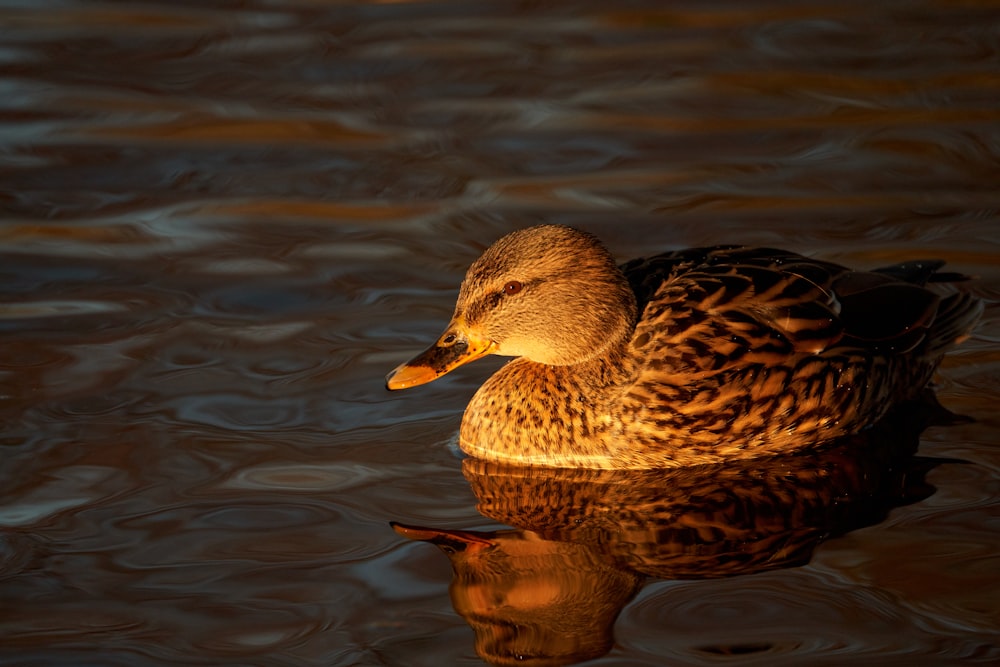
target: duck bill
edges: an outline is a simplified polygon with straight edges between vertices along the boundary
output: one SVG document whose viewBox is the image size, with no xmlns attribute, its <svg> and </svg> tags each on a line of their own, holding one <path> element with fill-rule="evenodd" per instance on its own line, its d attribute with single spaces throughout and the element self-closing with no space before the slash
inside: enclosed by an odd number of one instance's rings
<svg viewBox="0 0 1000 667">
<path fill-rule="evenodd" d="M 458 367 L 487 355 L 493 351 L 495 344 L 490 340 L 474 336 L 452 324 L 438 340 L 435 344 L 409 361 L 404 363 L 392 371 L 386 378 L 386 387 L 390 390 L 399 390 L 427 383 L 432 381 Z"/>
<path fill-rule="evenodd" d="M 438 529 L 404 524 L 390 521 L 391 526 L 398 534 L 411 540 L 429 542 L 441 546 L 447 546 L 458 552 L 473 552 L 492 547 L 496 544 L 491 538 L 491 533 L 472 531 Z"/>
</svg>

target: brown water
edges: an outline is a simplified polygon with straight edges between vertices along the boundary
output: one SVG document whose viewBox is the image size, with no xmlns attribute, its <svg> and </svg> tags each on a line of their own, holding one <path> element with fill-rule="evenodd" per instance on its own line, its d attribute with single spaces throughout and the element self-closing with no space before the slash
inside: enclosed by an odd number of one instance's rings
<svg viewBox="0 0 1000 667">
<path fill-rule="evenodd" d="M 465 2 L 358 4 L 301 0 L 100 2 L 0 1 L 0 647 L 4 665 L 477 665 L 486 654 L 565 651 L 604 665 L 940 665 L 1000 662 L 1000 420 L 1000 2 L 545 3 Z M 464 467 L 453 442 L 464 403 L 496 363 L 481 362 L 421 389 L 389 395 L 383 374 L 440 333 L 467 263 L 502 232 L 541 221 L 571 224 L 596 232 L 623 259 L 664 249 L 715 243 L 769 244 L 864 267 L 930 255 L 978 278 L 966 286 L 990 301 L 978 333 L 946 360 L 937 383 L 940 402 L 971 420 L 872 442 L 830 458 L 690 473 L 662 479 L 537 479 Z M 486 530 L 510 561 L 480 559 L 483 535 Z M 575 631 L 601 639 L 597 648 L 565 647 Z M 456 582 L 448 559 L 432 546 L 397 534 L 435 540 L 454 553 Z M 542 607 L 562 599 L 573 602 L 545 622 Z"/>
</svg>

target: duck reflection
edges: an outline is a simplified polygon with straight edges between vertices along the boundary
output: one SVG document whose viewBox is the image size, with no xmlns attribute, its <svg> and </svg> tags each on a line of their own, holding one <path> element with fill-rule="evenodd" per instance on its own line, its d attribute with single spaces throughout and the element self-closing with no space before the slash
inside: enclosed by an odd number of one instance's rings
<svg viewBox="0 0 1000 667">
<path fill-rule="evenodd" d="M 641 471 L 529 468 L 465 459 L 462 468 L 484 515 L 514 529 L 487 531 L 444 530 L 393 523 L 402 536 L 435 544 L 450 558 L 455 573 L 450 589 L 453 606 L 475 631 L 477 654 L 492 664 L 562 665 L 604 655 L 612 646 L 614 620 L 648 577 L 682 579 L 727 577 L 805 564 L 820 541 L 881 520 L 894 507 L 926 498 L 934 489 L 924 482 L 925 472 L 942 461 L 914 458 L 919 436 L 930 415 L 949 416 L 933 402 L 907 406 L 864 433 L 837 442 L 822 451 L 696 467 Z"/>
<path fill-rule="evenodd" d="M 531 530 L 515 530 L 484 532 L 438 530 L 395 524 L 396 530 L 409 538 L 429 541 L 439 546 L 451 559 L 455 574 L 450 589 L 453 606 L 475 632 L 477 653 L 485 660 L 496 665 L 560 665 L 602 655 L 610 649 L 613 639 L 612 626 L 620 611 L 638 590 L 644 577 L 639 573 L 620 566 L 593 544 L 549 539 Z"/>
</svg>

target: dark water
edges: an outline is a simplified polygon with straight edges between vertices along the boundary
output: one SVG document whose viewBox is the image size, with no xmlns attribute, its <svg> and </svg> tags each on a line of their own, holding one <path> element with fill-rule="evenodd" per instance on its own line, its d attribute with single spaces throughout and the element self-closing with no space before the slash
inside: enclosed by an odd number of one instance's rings
<svg viewBox="0 0 1000 667">
<path fill-rule="evenodd" d="M 483 655 L 567 652 L 603 665 L 940 665 L 1000 662 L 1000 421 L 1000 2 L 774 3 L 288 2 L 11 2 L 0 4 L 0 663 L 12 665 L 477 665 Z M 388 395 L 383 374 L 440 333 L 467 263 L 502 232 L 542 221 L 571 224 L 598 233 L 622 260 L 656 250 L 712 243 L 771 244 L 864 268 L 929 255 L 978 278 L 965 286 L 989 301 L 978 332 L 946 360 L 936 384 L 942 405 L 972 419 L 919 429 L 912 418 L 886 435 L 822 457 L 648 479 L 532 478 L 464 466 L 453 443 L 464 402 L 496 363 L 483 362 L 420 389 Z M 411 537 L 432 538 L 452 553 L 456 573 L 440 550 L 394 532 L 390 520 Z M 569 640 L 579 635 L 600 641 L 586 650 Z"/>
</svg>

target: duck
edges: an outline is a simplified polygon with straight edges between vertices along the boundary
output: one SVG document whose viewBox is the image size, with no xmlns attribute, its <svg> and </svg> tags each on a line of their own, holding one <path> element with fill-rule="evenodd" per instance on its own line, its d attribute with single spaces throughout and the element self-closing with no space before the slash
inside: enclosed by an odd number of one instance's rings
<svg viewBox="0 0 1000 667">
<path fill-rule="evenodd" d="M 496 241 L 471 264 L 461 284 L 451 320 L 433 345 L 387 374 L 386 388 L 394 391 L 424 384 L 488 354 L 513 357 L 478 388 L 463 413 L 458 440 L 464 454 L 493 463 L 562 468 L 637 469 L 681 467 L 789 453 L 820 446 L 871 427 L 895 405 L 916 396 L 929 384 L 944 354 L 970 335 L 983 310 L 982 302 L 967 291 L 938 289 L 930 283 L 956 282 L 966 276 L 941 271 L 942 260 L 918 260 L 864 272 L 780 249 L 725 245 L 675 250 L 619 264 L 597 236 L 570 226 L 546 224 L 515 230 Z"/>
</svg>

